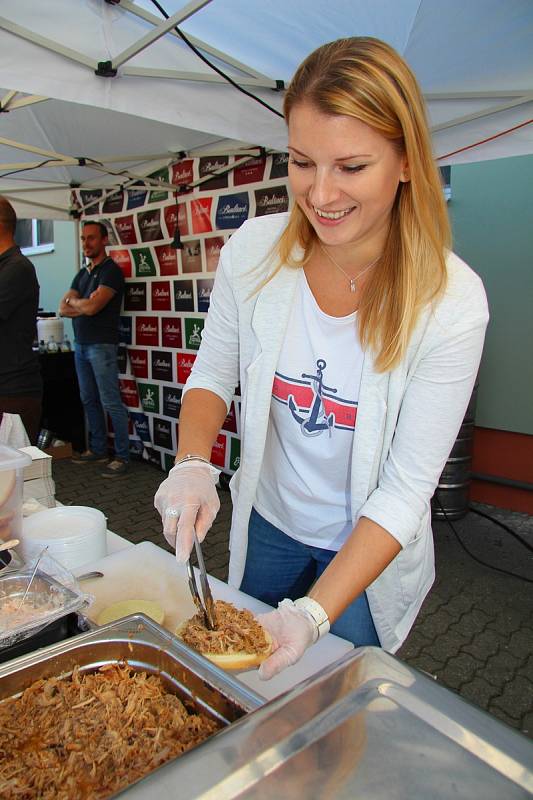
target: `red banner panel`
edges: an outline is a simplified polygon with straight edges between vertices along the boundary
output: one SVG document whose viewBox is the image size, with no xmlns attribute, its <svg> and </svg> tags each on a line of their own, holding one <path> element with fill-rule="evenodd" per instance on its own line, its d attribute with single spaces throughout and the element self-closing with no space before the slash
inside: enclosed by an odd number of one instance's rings
<svg viewBox="0 0 533 800">
<path fill-rule="evenodd" d="M 136 378 L 148 379 L 148 354 L 146 350 L 128 348 L 128 353 L 131 369 Z"/>
<path fill-rule="evenodd" d="M 155 281 L 151 283 L 151 306 L 152 310 L 156 310 L 171 311 L 171 296 L 170 281 Z"/>
<path fill-rule="evenodd" d="M 118 236 L 122 244 L 137 244 L 137 236 L 134 224 L 134 217 L 132 214 L 127 216 L 115 218 L 114 225 Z"/>
<path fill-rule="evenodd" d="M 109 255 L 117 264 L 120 268 L 125 278 L 132 278 L 132 263 L 130 251 L 126 249 L 114 250 L 114 249 L 109 251 Z"/>
<path fill-rule="evenodd" d="M 137 390 L 137 386 L 135 380 L 127 379 L 119 379 L 120 392 L 123 403 L 129 408 L 138 408 L 139 404 L 139 398 Z"/>
<path fill-rule="evenodd" d="M 189 235 L 189 228 L 187 216 L 186 203 L 179 203 L 177 207 L 175 203 L 172 204 L 164 208 L 164 217 L 169 239 L 173 237 L 176 230 L 176 224 L 178 227 L 181 235 Z"/>
<path fill-rule="evenodd" d="M 193 159 L 185 159 L 172 166 L 172 176 L 171 183 L 181 186 L 187 185 L 193 182 L 194 178 L 193 171 Z M 187 193 L 185 192 L 180 192 L 180 194 Z M 193 191 L 191 189 L 187 191 Z"/>
<path fill-rule="evenodd" d="M 159 346 L 159 322 L 158 317 L 144 316 L 137 316 L 135 320 L 136 335 L 135 342 L 138 345 Z"/>
<path fill-rule="evenodd" d="M 178 263 L 177 250 L 167 245 L 155 246 L 155 250 L 159 266 L 159 273 L 161 276 L 172 275 L 178 275 Z"/>
<path fill-rule="evenodd" d="M 212 231 L 211 217 L 212 197 L 203 197 L 191 201 L 191 212 L 193 233 L 204 233 Z"/>
<path fill-rule="evenodd" d="M 178 383 L 183 384 L 185 383 L 189 376 L 196 359 L 196 355 L 183 353 L 179 353 L 176 355 L 177 361 L 177 365 Z"/>
<path fill-rule="evenodd" d="M 161 321 L 162 325 L 162 346 L 170 348 L 178 349 L 182 347 L 182 336 L 181 319 L 174 317 L 169 318 L 163 317 Z"/>
<path fill-rule="evenodd" d="M 216 271 L 220 257 L 220 252 L 224 244 L 224 238 L 221 236 L 206 237 L 204 241 L 205 252 L 206 268 L 207 272 L 212 272 Z"/>
<path fill-rule="evenodd" d="M 211 455 L 211 461 L 213 464 L 222 468 L 225 466 L 226 448 L 227 439 L 223 434 L 219 434 L 214 444 Z"/>
<path fill-rule="evenodd" d="M 259 158 L 255 159 L 251 159 L 241 166 L 235 168 L 233 172 L 234 178 L 234 186 L 235 186 L 262 181 L 265 173 L 266 159 L 264 158 Z M 238 160 L 238 155 L 235 159 Z"/>
</svg>

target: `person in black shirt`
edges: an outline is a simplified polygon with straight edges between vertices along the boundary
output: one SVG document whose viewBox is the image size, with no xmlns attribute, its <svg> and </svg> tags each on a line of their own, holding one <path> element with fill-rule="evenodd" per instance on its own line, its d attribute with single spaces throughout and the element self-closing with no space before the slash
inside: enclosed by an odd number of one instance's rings
<svg viewBox="0 0 533 800">
<path fill-rule="evenodd" d="M 0 196 L 0 414 L 5 413 L 19 414 L 32 444 L 36 444 L 40 425 L 42 394 L 42 383 L 37 354 L 32 348 L 36 333 L 36 322 L 39 298 L 39 287 L 34 266 L 21 252 L 14 239 L 17 218 L 14 209 L 6 198 Z"/>
<path fill-rule="evenodd" d="M 127 471 L 129 458 L 128 413 L 120 397 L 117 359 L 119 319 L 124 286 L 123 274 L 118 266 L 106 253 L 108 234 L 105 224 L 98 222 L 84 222 L 81 238 L 85 257 L 89 260 L 89 264 L 77 273 L 70 288 L 60 302 L 59 315 L 72 318 L 75 338 L 75 363 L 80 389 L 80 395 L 87 416 L 89 432 L 89 449 L 74 459 L 75 463 L 100 462 L 107 461 L 107 432 L 105 420 L 105 411 L 110 415 L 115 436 L 115 457 L 106 466 L 101 474 L 107 477 L 119 476 Z"/>
</svg>

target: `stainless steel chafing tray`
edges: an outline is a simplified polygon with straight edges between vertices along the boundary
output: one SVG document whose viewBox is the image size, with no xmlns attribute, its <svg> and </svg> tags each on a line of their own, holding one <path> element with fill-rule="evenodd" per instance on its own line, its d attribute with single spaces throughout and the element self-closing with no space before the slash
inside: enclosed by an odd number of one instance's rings
<svg viewBox="0 0 533 800">
<path fill-rule="evenodd" d="M 83 672 L 96 670 L 103 665 L 126 661 L 133 669 L 159 675 L 173 692 L 183 701 L 222 723 L 225 727 L 213 736 L 217 738 L 223 736 L 230 725 L 264 704 L 264 700 L 236 680 L 184 645 L 158 625 L 141 614 L 136 614 L 11 661 L 0 667 L 0 701 L 19 694 L 36 680 L 52 677 L 68 677 L 76 666 Z M 175 763 L 190 756 L 191 751 L 179 757 Z"/>
<path fill-rule="evenodd" d="M 525 737 L 478 709 L 424 675 L 377 648 L 358 648 L 285 694 L 228 728 L 220 739 L 212 738 L 178 764 L 166 766 L 127 791 L 128 800 L 183 797 L 207 800 L 249 799 L 326 800 L 403 800 L 407 798 L 443 800 L 462 798 L 497 800 L 532 797 L 533 789 L 533 746 Z M 180 795 L 179 786 L 187 786 L 186 794 Z"/>
</svg>

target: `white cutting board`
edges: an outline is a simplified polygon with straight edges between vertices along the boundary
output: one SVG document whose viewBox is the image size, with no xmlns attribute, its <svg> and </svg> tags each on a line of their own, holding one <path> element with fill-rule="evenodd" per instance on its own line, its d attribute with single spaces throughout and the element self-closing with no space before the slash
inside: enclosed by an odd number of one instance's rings
<svg viewBox="0 0 533 800">
<path fill-rule="evenodd" d="M 84 589 L 96 598 L 86 613 L 94 621 L 102 609 L 118 600 L 143 599 L 159 602 L 165 612 L 164 626 L 173 633 L 178 624 L 192 616 L 196 610 L 189 591 L 186 568 L 178 565 L 173 555 L 148 541 L 120 551 L 85 566 L 77 574 L 97 570 L 104 572 L 104 577 L 83 582 Z M 285 670 L 270 681 L 261 681 L 255 670 L 235 674 L 242 682 L 267 699 L 272 699 L 339 658 L 354 648 L 351 643 L 329 633 L 306 652 L 297 664 Z M 256 614 L 271 610 L 267 605 L 210 576 L 209 580 L 214 598 L 231 602 L 238 608 L 247 608 Z"/>
<path fill-rule="evenodd" d="M 122 550 L 86 565 L 77 574 L 97 570 L 104 573 L 104 577 L 85 581 L 81 584 L 84 590 L 96 598 L 85 613 L 95 623 L 101 611 L 114 602 L 133 599 L 151 600 L 159 603 L 165 612 L 164 626 L 173 633 L 178 624 L 192 616 L 196 611 L 188 586 L 186 568 L 179 566 L 171 554 L 150 542 L 145 542 Z"/>
</svg>

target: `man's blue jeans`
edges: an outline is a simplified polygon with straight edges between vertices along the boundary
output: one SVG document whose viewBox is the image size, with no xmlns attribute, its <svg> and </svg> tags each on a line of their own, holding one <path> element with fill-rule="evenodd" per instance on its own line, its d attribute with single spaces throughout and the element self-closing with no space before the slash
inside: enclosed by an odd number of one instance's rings
<svg viewBox="0 0 533 800">
<path fill-rule="evenodd" d="M 304 596 L 314 582 L 324 571 L 335 556 L 337 552 L 306 545 L 293 539 L 264 519 L 256 510 L 252 509 L 248 532 L 248 548 L 244 574 L 240 590 L 274 607 L 284 598 L 295 599 Z M 365 592 L 353 601 L 331 627 L 331 632 L 350 641 L 356 646 L 370 645 L 380 646 Z"/>
<path fill-rule="evenodd" d="M 118 383 L 117 344 L 91 344 L 87 345 L 75 343 L 75 363 L 81 398 L 87 417 L 89 430 L 89 448 L 98 455 L 104 457 L 107 453 L 107 431 L 104 412 L 108 413 L 111 419 L 115 436 L 115 454 L 118 459 L 127 462 L 129 457 L 128 413 L 122 402 Z"/>
</svg>

